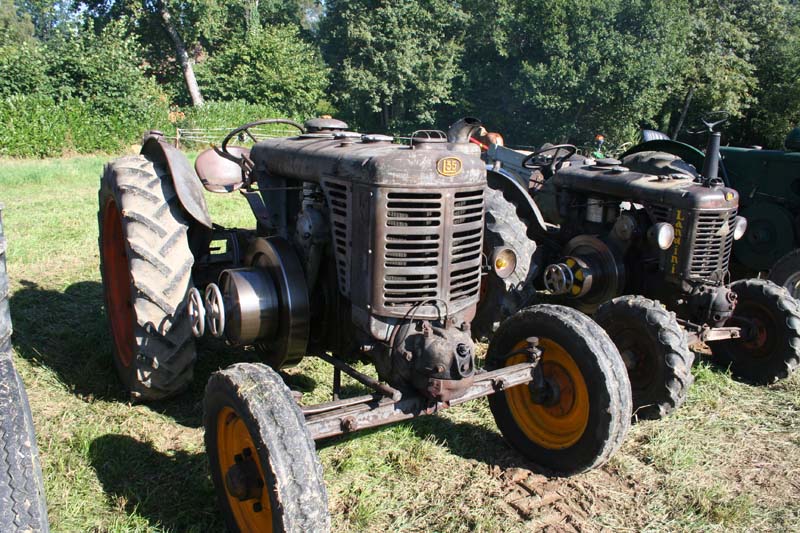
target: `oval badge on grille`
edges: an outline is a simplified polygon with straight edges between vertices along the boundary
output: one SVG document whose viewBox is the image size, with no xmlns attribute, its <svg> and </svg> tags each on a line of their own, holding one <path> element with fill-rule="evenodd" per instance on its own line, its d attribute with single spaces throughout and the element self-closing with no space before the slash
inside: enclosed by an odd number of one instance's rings
<svg viewBox="0 0 800 533">
<path fill-rule="evenodd" d="M 462 169 L 462 164 L 461 160 L 455 157 L 446 157 L 441 159 L 437 163 L 437 170 L 440 175 L 448 177 L 452 177 L 458 175 Z"/>
</svg>

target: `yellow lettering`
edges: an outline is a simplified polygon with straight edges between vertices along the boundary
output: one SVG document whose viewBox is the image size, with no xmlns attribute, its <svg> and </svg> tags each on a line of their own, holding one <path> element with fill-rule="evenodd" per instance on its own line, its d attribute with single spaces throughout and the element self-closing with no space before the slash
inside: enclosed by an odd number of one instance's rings
<svg viewBox="0 0 800 533">
<path fill-rule="evenodd" d="M 682 224 L 679 219 L 678 221 L 677 220 L 674 227 L 676 231 L 682 228 Z"/>
<path fill-rule="evenodd" d="M 671 256 L 671 262 L 672 264 L 676 264 L 678 263 L 678 259 L 676 255 L 672 255 L 674 256 Z"/>
<path fill-rule="evenodd" d="M 682 215 L 682 211 L 680 210 L 676 210 L 676 221 L 680 221 L 685 219 L 683 217 Z"/>
</svg>

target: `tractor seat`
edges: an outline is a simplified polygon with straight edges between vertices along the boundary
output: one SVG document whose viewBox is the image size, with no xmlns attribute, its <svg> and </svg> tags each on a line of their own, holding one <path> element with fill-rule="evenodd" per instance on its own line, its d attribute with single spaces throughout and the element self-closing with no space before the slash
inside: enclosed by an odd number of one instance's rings
<svg viewBox="0 0 800 533">
<path fill-rule="evenodd" d="M 642 136 L 643 142 L 653 141 L 654 140 L 670 140 L 670 137 L 666 134 L 657 130 L 643 129 L 642 132 Z"/>
<path fill-rule="evenodd" d="M 206 190 L 216 193 L 227 193 L 236 191 L 243 186 L 242 168 L 236 163 L 219 155 L 213 147 L 202 152 L 196 159 L 195 168 L 197 174 Z M 226 149 L 233 155 L 238 157 L 249 155 L 250 150 L 244 147 L 230 146 Z"/>
</svg>

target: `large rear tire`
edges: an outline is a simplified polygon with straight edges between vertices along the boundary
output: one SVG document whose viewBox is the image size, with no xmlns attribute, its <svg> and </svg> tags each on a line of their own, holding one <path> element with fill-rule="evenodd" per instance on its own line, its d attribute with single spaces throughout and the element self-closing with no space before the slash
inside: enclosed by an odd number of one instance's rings
<svg viewBox="0 0 800 533">
<path fill-rule="evenodd" d="M 769 273 L 769 280 L 778 285 L 787 289 L 792 297 L 796 298 L 800 297 L 800 249 L 795 249 L 782 257 L 774 264 Z"/>
<path fill-rule="evenodd" d="M 12 329 L 8 299 L 9 289 L 5 258 L 5 241 L 3 235 L 2 220 L 0 220 L 0 531 L 7 532 L 27 531 L 40 533 L 49 531 L 42 474 L 31 411 L 24 386 L 12 362 L 11 343 Z"/>
<path fill-rule="evenodd" d="M 489 345 L 486 368 L 492 370 L 524 362 L 526 355 L 515 353 L 526 345 L 529 337 L 538 337 L 540 347 L 543 351 L 541 363 L 545 379 L 554 393 L 547 403 L 536 403 L 529 385 L 520 385 L 490 396 L 489 403 L 498 426 L 507 441 L 536 465 L 541 472 L 552 475 L 567 476 L 590 470 L 604 463 L 620 448 L 630 427 L 631 413 L 631 390 L 625 366 L 615 346 L 603 329 L 585 315 L 571 308 L 553 305 L 537 305 L 522 310 L 502 323 Z"/>
<path fill-rule="evenodd" d="M 626 365 L 631 383 L 634 415 L 638 419 L 661 419 L 683 404 L 693 381 L 691 370 L 695 357 L 688 348 L 686 335 L 677 322 L 674 314 L 666 310 L 659 302 L 635 295 L 628 295 L 616 298 L 601 305 L 594 318 L 600 326 L 604 328 L 616 345 Z"/>
<path fill-rule="evenodd" d="M 729 369 L 735 377 L 758 384 L 769 384 L 788 377 L 800 364 L 800 303 L 792 297 L 787 290 L 769 281 L 758 279 L 749 279 L 736 281 L 730 286 L 738 297 L 733 317 L 728 321 L 727 325 L 743 327 L 743 338 L 715 342 L 710 345 L 716 363 Z"/>
<path fill-rule="evenodd" d="M 314 443 L 306 426 L 304 417 L 286 385 L 274 370 L 262 364 L 239 363 L 212 375 L 207 385 L 204 401 L 205 443 L 219 503 L 229 529 L 233 532 L 325 532 L 331 529 L 321 465 L 316 454 Z"/>
<path fill-rule="evenodd" d="M 483 250 L 484 257 L 490 264 L 495 248 L 510 248 L 516 255 L 516 268 L 507 278 L 501 279 L 495 272 L 493 265 L 489 264 L 488 272 L 483 273 L 481 281 L 480 298 L 475 317 L 471 324 L 473 336 L 478 339 L 490 339 L 504 319 L 529 303 L 535 293 L 532 277 L 536 274 L 531 267 L 536 249 L 536 243 L 527 236 L 527 226 L 524 220 L 517 215 L 516 206 L 504 197 L 502 191 L 487 186 L 485 193 L 485 226 Z"/>
<path fill-rule="evenodd" d="M 186 308 L 188 292 L 192 286 L 191 271 L 194 262 L 187 235 L 190 219 L 181 206 L 168 171 L 142 155 L 120 158 L 104 168 L 99 195 L 99 242 L 105 302 L 114 345 L 114 362 L 122 381 L 135 401 L 148 401 L 166 398 L 184 390 L 191 381 L 196 357 L 190 321 Z"/>
</svg>

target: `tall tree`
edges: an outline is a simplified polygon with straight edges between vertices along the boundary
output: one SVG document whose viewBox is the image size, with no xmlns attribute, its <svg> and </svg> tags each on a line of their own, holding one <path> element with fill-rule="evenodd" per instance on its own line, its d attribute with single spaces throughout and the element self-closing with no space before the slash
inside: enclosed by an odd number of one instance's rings
<svg viewBox="0 0 800 533">
<path fill-rule="evenodd" d="M 183 40 L 179 34 L 173 21 L 172 15 L 166 1 L 162 0 L 156 3 L 155 7 L 158 11 L 163 26 L 173 43 L 178 61 L 182 70 L 188 92 L 194 106 L 203 106 L 204 100 L 196 78 L 193 65 L 194 61 L 188 54 Z"/>
<path fill-rule="evenodd" d="M 583 142 L 602 132 L 620 141 L 634 136 L 640 122 L 652 120 L 679 81 L 680 59 L 686 38 L 683 31 L 689 16 L 687 1 L 660 2 L 656 0 L 531 0 L 520 2 L 503 1 L 491 4 L 468 0 L 472 26 L 463 64 L 467 79 L 460 100 L 492 127 L 507 133 L 517 144 L 530 144 L 557 140 Z"/>
<path fill-rule="evenodd" d="M 422 0 L 411 2 L 394 2 L 387 0 L 331 0 L 325 3 L 326 12 L 319 28 L 328 65 L 334 66 L 332 98 L 345 117 L 353 120 L 364 129 L 401 131 L 421 125 L 434 126 L 437 122 L 437 111 L 451 102 L 454 82 L 459 74 L 459 62 L 463 48 L 463 35 L 466 16 L 455 3 L 447 0 Z"/>
</svg>

